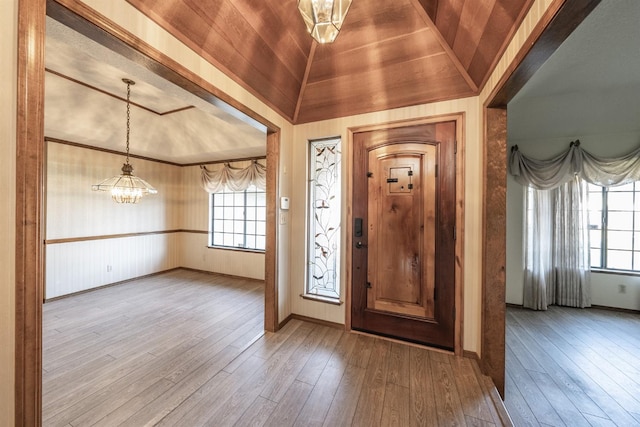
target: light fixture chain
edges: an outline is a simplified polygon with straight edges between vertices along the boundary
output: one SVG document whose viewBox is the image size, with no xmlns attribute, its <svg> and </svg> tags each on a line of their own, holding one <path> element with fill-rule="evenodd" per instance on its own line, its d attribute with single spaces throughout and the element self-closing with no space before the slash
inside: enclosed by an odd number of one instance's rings
<svg viewBox="0 0 640 427">
<path fill-rule="evenodd" d="M 136 84 L 134 81 L 124 77 L 122 80 L 127 86 L 126 107 L 126 160 L 121 169 L 121 174 L 105 180 L 98 184 L 92 186 L 92 190 L 97 191 L 110 191 L 113 200 L 117 203 L 128 203 L 135 204 L 143 197 L 147 195 L 157 194 L 157 190 L 150 185 L 145 181 L 133 175 L 133 168 L 129 163 L 130 134 L 131 94 L 131 86 Z"/>
<path fill-rule="evenodd" d="M 129 164 L 129 151 L 130 129 L 130 87 L 131 83 L 127 82 L 127 110 L 126 133 L 126 163 Z"/>
</svg>

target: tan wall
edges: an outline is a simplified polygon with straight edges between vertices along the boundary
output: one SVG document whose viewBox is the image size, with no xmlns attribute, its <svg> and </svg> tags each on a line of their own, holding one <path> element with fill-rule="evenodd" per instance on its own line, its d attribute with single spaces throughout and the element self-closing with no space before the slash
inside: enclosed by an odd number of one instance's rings
<svg viewBox="0 0 640 427">
<path fill-rule="evenodd" d="M 123 234 L 163 232 L 180 229 L 180 198 L 181 167 L 132 158 L 131 162 L 136 175 L 146 180 L 158 190 L 158 194 L 146 197 L 134 205 L 115 203 L 108 193 L 91 191 L 91 185 L 118 174 L 124 160 L 123 156 L 48 141 L 47 146 L 46 205 L 46 240 L 105 237 Z M 50 244 L 46 244 L 46 266 L 45 293 L 47 299 L 174 268 L 179 266 L 179 233 L 166 234 L 148 234 L 124 237 Z"/>
<path fill-rule="evenodd" d="M 436 116 L 454 113 L 464 113 L 464 136 L 457 138 L 465 146 L 465 180 L 464 184 L 466 213 L 465 219 L 464 278 L 464 319 L 465 323 L 464 350 L 479 351 L 479 343 L 481 266 L 481 210 L 477 207 L 482 206 L 480 197 L 482 180 L 481 148 L 478 98 L 463 99 L 373 113 L 295 126 L 294 134 L 291 202 L 291 222 L 292 236 L 298 236 L 291 239 L 291 257 L 290 268 L 291 282 L 290 293 L 292 312 L 333 322 L 345 323 L 345 305 L 337 306 L 301 298 L 304 289 L 305 273 L 305 227 L 307 155 L 307 140 L 341 135 L 343 158 L 343 207 L 347 202 L 347 178 L 351 173 L 351 166 L 347 161 L 350 149 L 347 143 L 347 133 L 349 128 L 382 123 Z M 349 284 L 345 283 L 347 260 L 343 256 L 342 267 L 341 300 L 345 299 L 345 289 Z M 344 208 L 342 224 L 346 223 L 347 212 Z M 346 226 L 343 230 L 343 246 L 346 238 Z"/>
<path fill-rule="evenodd" d="M 290 184 L 289 174 L 291 158 L 290 157 L 293 126 L 271 109 L 235 82 L 165 31 L 126 2 L 109 2 L 102 0 L 86 0 L 82 2 L 89 6 L 162 52 L 251 109 L 273 123 L 281 129 L 281 139 L 278 194 L 285 194 L 289 192 Z M 289 230 L 288 225 L 278 227 L 278 287 L 279 320 L 283 321 L 290 312 L 290 305 L 288 300 Z"/>
<path fill-rule="evenodd" d="M 3 65 L 2 78 L 0 82 L 0 149 L 2 153 L 0 157 L 0 194 L 4 200 L 0 204 L 0 239 L 6 246 L 0 253 L 0 426 L 10 426 L 14 424 L 14 383 L 15 313 L 15 207 L 16 123 L 17 59 L 17 10 L 18 0 L 0 0 L 0 61 Z"/>
<path fill-rule="evenodd" d="M 180 233 L 168 233 L 117 238 L 46 245 L 46 275 L 45 298 L 49 299 L 135 278 L 172 269 L 180 266 Z"/>
<path fill-rule="evenodd" d="M 292 236 L 303 236 L 305 225 L 305 210 L 306 188 L 304 183 L 306 175 L 306 140 L 339 135 L 345 142 L 348 128 L 378 123 L 461 112 L 465 112 L 465 170 L 464 273 L 464 313 L 463 348 L 480 354 L 482 294 L 482 237 L 483 149 L 483 105 L 506 71 L 532 31 L 552 2 L 551 0 L 538 0 L 533 5 L 479 97 L 406 108 L 296 126 L 294 131 L 292 183 L 291 200 L 292 204 L 291 217 Z M 292 312 L 336 322 L 344 322 L 344 308 L 299 298 L 304 286 L 304 263 L 305 243 L 303 239 L 291 237 L 291 261 L 290 266 L 291 282 L 290 293 Z M 343 166 L 343 177 L 347 178 L 351 167 L 345 162 Z M 344 154 L 350 147 L 343 146 Z M 343 297 L 346 284 L 342 283 Z M 343 273 L 347 260 L 343 260 Z"/>
<path fill-rule="evenodd" d="M 144 179 L 158 190 L 158 194 L 145 197 L 136 204 L 119 204 L 114 202 L 108 193 L 104 192 L 91 191 L 91 185 L 121 173 L 120 169 L 125 160 L 124 156 L 52 142 L 47 142 L 46 209 L 46 240 L 55 239 L 160 231 L 178 229 L 180 225 L 179 195 L 181 176 L 181 171 L 179 167 L 162 163 L 131 158 L 130 162 L 134 169 L 134 174 Z"/>
<path fill-rule="evenodd" d="M 254 253 L 223 249 L 208 248 L 208 234 L 188 233 L 181 233 L 181 258 L 180 265 L 184 267 L 264 280 L 265 266 L 265 253 Z M 192 231 L 209 231 L 209 194 L 202 189 L 200 182 L 201 172 L 198 166 L 180 168 L 182 172 L 182 229 Z M 249 166 L 250 162 L 235 162 L 231 166 L 241 168 Z M 209 170 L 216 170 L 223 166 L 220 164 L 207 166 Z M 266 160 L 261 160 L 261 164 L 266 164 Z"/>
<path fill-rule="evenodd" d="M 208 232 L 209 226 L 209 195 L 201 188 L 199 166 L 181 167 L 137 159 L 130 159 L 136 174 L 149 182 L 158 190 L 158 194 L 144 198 L 136 205 L 116 204 L 106 193 L 90 191 L 91 185 L 118 173 L 124 158 L 119 155 L 52 142 L 47 142 L 46 229 L 46 298 L 52 298 L 178 267 L 184 267 L 264 280 L 265 254 L 208 248 Z M 102 237 L 98 239 L 57 243 L 51 239 L 91 238 Z M 168 232 L 172 233 L 116 237 L 121 234 Z M 236 162 L 233 167 L 247 167 L 250 162 Z M 174 232 L 177 230 L 187 230 L 195 232 Z"/>
</svg>

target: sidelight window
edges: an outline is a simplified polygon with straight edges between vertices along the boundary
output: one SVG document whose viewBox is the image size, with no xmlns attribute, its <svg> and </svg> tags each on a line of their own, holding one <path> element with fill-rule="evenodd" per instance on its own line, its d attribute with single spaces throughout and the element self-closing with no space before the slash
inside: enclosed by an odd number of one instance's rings
<svg viewBox="0 0 640 427">
<path fill-rule="evenodd" d="M 341 147 L 339 138 L 332 139 L 314 140 L 309 142 L 308 234 L 306 296 L 315 297 L 321 299 L 340 300 L 340 251 L 341 191 Z"/>
</svg>

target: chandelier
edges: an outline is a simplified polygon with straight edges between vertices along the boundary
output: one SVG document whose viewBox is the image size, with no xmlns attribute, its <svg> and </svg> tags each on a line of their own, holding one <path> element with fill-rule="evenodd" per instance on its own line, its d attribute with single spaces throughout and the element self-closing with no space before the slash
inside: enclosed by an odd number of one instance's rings
<svg viewBox="0 0 640 427">
<path fill-rule="evenodd" d="M 121 80 L 127 85 L 127 111 L 126 130 L 126 160 L 122 167 L 122 174 L 112 177 L 92 186 L 92 191 L 109 191 L 114 201 L 118 203 L 124 203 L 135 204 L 144 196 L 152 194 L 157 194 L 157 190 L 142 179 L 133 175 L 133 168 L 129 162 L 130 123 L 130 86 L 136 83 L 126 78 Z"/>
<path fill-rule="evenodd" d="M 319 43 L 332 43 L 338 35 L 351 4 L 351 0 L 298 0 L 298 8 L 300 13 L 311 36 Z"/>
</svg>

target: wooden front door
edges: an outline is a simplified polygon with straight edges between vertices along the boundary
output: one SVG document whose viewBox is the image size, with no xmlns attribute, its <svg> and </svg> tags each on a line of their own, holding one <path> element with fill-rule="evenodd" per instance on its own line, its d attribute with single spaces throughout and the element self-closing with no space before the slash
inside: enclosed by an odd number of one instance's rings
<svg viewBox="0 0 640 427">
<path fill-rule="evenodd" d="M 354 134 L 353 218 L 352 295 L 352 329 L 365 331 L 453 350 L 454 344 L 455 322 L 455 122 L 444 122 Z"/>
</svg>

